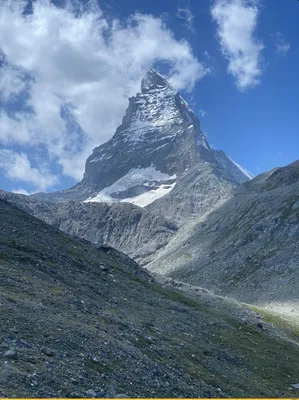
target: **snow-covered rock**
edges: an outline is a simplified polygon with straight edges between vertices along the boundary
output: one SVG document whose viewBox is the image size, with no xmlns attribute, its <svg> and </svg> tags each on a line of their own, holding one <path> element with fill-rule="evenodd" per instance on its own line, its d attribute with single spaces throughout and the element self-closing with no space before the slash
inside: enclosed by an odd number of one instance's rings
<svg viewBox="0 0 299 400">
<path fill-rule="evenodd" d="M 150 167 L 144 168 L 136 168 L 132 169 L 125 175 L 111 185 L 85 200 L 85 202 L 102 202 L 113 203 L 121 201 L 122 202 L 128 202 L 143 207 L 170 192 L 174 188 L 175 184 L 176 175 L 170 176 L 157 170 L 152 164 Z"/>
</svg>

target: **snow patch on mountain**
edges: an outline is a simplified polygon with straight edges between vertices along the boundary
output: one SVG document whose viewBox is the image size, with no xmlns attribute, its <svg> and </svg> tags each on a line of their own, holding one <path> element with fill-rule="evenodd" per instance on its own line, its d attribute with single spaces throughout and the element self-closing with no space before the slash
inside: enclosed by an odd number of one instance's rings
<svg viewBox="0 0 299 400">
<path fill-rule="evenodd" d="M 177 183 L 175 182 L 171 184 L 163 184 L 156 189 L 156 188 L 134 197 L 121 200 L 121 202 L 127 202 L 131 203 L 140 207 L 144 207 L 150 204 L 154 201 L 162 197 L 171 192 L 174 187 Z"/>
<path fill-rule="evenodd" d="M 128 202 L 143 207 L 170 192 L 174 188 L 176 176 L 175 174 L 171 176 L 167 174 L 157 170 L 155 166 L 152 165 L 146 168 L 133 168 L 125 175 L 110 186 L 105 188 L 96 194 L 85 200 L 85 202 L 104 202 L 108 203 L 123 202 Z"/>
<path fill-rule="evenodd" d="M 253 175 L 248 171 L 240 165 L 234 161 L 231 157 L 227 156 L 236 167 L 246 176 L 250 179 L 250 180 L 254 178 L 254 175 Z"/>
</svg>

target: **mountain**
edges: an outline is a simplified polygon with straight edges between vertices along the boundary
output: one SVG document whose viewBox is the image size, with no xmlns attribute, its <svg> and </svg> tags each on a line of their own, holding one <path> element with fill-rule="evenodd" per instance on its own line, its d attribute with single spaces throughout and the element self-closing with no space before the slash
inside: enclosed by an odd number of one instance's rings
<svg viewBox="0 0 299 400">
<path fill-rule="evenodd" d="M 35 194 L 27 198 L 1 192 L 2 197 L 35 216 L 67 232 L 89 240 L 94 243 L 113 246 L 132 257 L 143 265 L 153 260 L 157 251 L 168 243 L 179 227 L 189 220 L 205 214 L 221 204 L 233 195 L 234 188 L 239 184 L 248 180 L 251 176 L 222 152 L 212 149 L 200 129 L 200 124 L 198 119 L 178 92 L 156 71 L 150 70 L 141 83 L 141 92 L 129 99 L 129 104 L 121 125 L 117 129 L 115 135 L 106 143 L 96 148 L 87 160 L 83 180 L 70 189 L 60 192 Z"/>
<path fill-rule="evenodd" d="M 155 70 L 149 70 L 141 84 L 141 92 L 129 99 L 129 105 L 121 124 L 117 129 L 114 136 L 107 142 L 96 148 L 86 162 L 84 177 L 76 186 L 61 192 L 33 195 L 37 199 L 55 202 L 59 201 L 76 200 L 90 202 L 128 202 L 144 208 L 153 203 L 157 204 L 156 212 L 163 208 L 164 202 L 159 206 L 159 199 L 171 198 L 170 203 L 179 206 L 175 214 L 169 216 L 170 220 L 174 218 L 179 224 L 187 218 L 213 207 L 229 195 L 233 187 L 251 178 L 250 174 L 231 160 L 224 152 L 212 149 L 200 129 L 199 120 L 179 93 Z M 200 205 L 193 203 L 206 203 L 202 211 Z M 189 192 L 186 198 L 186 181 Z M 183 208 L 190 211 L 179 212 Z M 201 186 L 201 177 L 204 178 Z"/>
<path fill-rule="evenodd" d="M 183 99 L 160 74 L 151 69 L 141 83 L 141 92 L 129 99 L 129 106 L 121 124 L 109 141 L 95 149 L 87 161 L 83 180 L 66 191 L 25 196 L 0 191 L 0 338 L 0 397 L 6 397 L 245 397 L 292 397 L 297 388 L 299 292 L 299 162 L 264 173 L 254 178 L 222 152 L 212 149 L 201 131 L 198 119 Z M 142 269 L 129 255 L 147 268 Z"/>
<path fill-rule="evenodd" d="M 156 281 L 128 257 L 109 247 L 95 246 L 86 241 L 71 237 L 20 210 L 7 202 L 0 200 L 0 305 L 0 397 L 52 398 L 71 397 L 156 397 L 160 398 L 183 397 L 295 397 L 292 385 L 298 381 L 297 370 L 299 350 L 292 333 L 265 322 L 261 316 L 230 300 L 214 296 L 202 289 L 189 287 L 179 290 L 176 281 Z"/>
<path fill-rule="evenodd" d="M 176 235 L 156 256 L 153 262 L 147 265 L 148 269 L 194 284 L 200 285 L 217 293 L 271 309 L 294 318 L 299 316 L 299 176 L 299 160 L 289 165 L 264 173 L 236 188 L 234 196 L 208 214 L 181 228 Z"/>
<path fill-rule="evenodd" d="M 65 232 L 87 239 L 96 244 L 110 245 L 127 254 L 143 265 L 152 261 L 157 251 L 166 245 L 182 224 L 195 217 L 206 214 L 232 196 L 235 186 L 249 179 L 249 175 L 222 152 L 211 149 L 200 129 L 200 122 L 183 99 L 160 74 L 151 69 L 141 83 L 141 92 L 129 99 L 129 105 L 121 125 L 117 129 L 115 135 L 106 143 L 96 148 L 87 160 L 84 177 L 82 181 L 72 188 L 61 192 L 35 194 L 29 197 L 0 192 L 0 196 L 35 216 L 59 228 Z"/>
</svg>

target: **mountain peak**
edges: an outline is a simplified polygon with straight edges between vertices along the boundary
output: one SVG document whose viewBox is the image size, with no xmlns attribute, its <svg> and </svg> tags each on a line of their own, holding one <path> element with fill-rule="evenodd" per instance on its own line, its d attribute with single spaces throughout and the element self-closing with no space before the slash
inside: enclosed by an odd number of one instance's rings
<svg viewBox="0 0 299 400">
<path fill-rule="evenodd" d="M 147 205 L 168 193 L 183 179 L 186 174 L 198 168 L 202 169 L 205 162 L 216 168 L 218 174 L 232 184 L 240 183 L 250 178 L 238 166 L 223 153 L 212 150 L 200 128 L 200 122 L 181 95 L 172 87 L 162 75 L 152 68 L 146 74 L 141 84 L 141 92 L 129 98 L 129 104 L 121 123 L 114 135 L 109 141 L 96 148 L 86 161 L 86 166 L 83 180 L 65 195 L 74 198 L 87 201 L 119 202 L 124 201 L 143 206 Z"/>
<path fill-rule="evenodd" d="M 155 70 L 154 69 L 150 69 L 142 80 L 141 85 L 141 93 L 145 93 L 146 92 L 150 89 L 154 89 L 160 87 L 170 87 L 170 86 L 166 79 Z"/>
</svg>

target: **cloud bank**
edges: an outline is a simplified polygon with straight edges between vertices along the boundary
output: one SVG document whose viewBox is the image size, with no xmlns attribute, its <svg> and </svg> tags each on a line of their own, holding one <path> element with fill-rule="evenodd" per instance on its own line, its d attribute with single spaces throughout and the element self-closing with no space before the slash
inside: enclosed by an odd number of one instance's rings
<svg viewBox="0 0 299 400">
<path fill-rule="evenodd" d="M 45 190 L 49 186 L 56 184 L 58 180 L 57 177 L 50 172 L 45 164 L 41 163 L 41 165 L 37 168 L 32 167 L 30 162 L 26 154 L 22 153 L 18 153 L 11 150 L 3 149 L 0 152 L 0 167 L 4 172 L 6 176 L 13 181 L 21 181 L 37 187 L 41 190 Z"/>
<path fill-rule="evenodd" d="M 254 35 L 257 24 L 259 12 L 258 4 L 258 0 L 216 0 L 211 7 L 211 14 L 213 19 L 217 24 L 217 38 L 219 42 L 221 51 L 223 55 L 228 61 L 228 72 L 235 78 L 237 86 L 242 92 L 257 85 L 260 83 L 260 77 L 262 73 L 261 60 L 261 55 L 264 45 Z"/>
<path fill-rule="evenodd" d="M 169 79 L 177 89 L 191 90 L 197 81 L 205 76 L 208 71 L 194 56 L 190 45 L 185 41 L 177 41 L 162 19 L 148 15 L 134 14 L 124 22 L 108 19 L 94 2 L 89 2 L 85 8 L 69 3 L 65 8 L 57 7 L 48 0 L 38 0 L 34 3 L 32 14 L 24 14 L 26 2 L 19 0 L 8 0 L 0 4 L 0 143 L 3 157 L 0 167 L 4 173 L 13 179 L 30 183 L 40 191 L 56 185 L 59 179 L 59 174 L 71 177 L 78 180 L 82 178 L 85 160 L 95 146 L 99 145 L 111 137 L 119 124 L 126 108 L 128 97 L 139 91 L 140 82 L 146 71 L 160 62 L 167 66 Z M 43 163 L 32 167 L 33 163 L 31 156 L 33 148 L 37 155 L 37 159 L 43 158 Z M 54 175 L 50 171 L 54 165 L 62 170 Z M 18 163 L 24 167 L 21 174 L 16 166 Z"/>
</svg>

